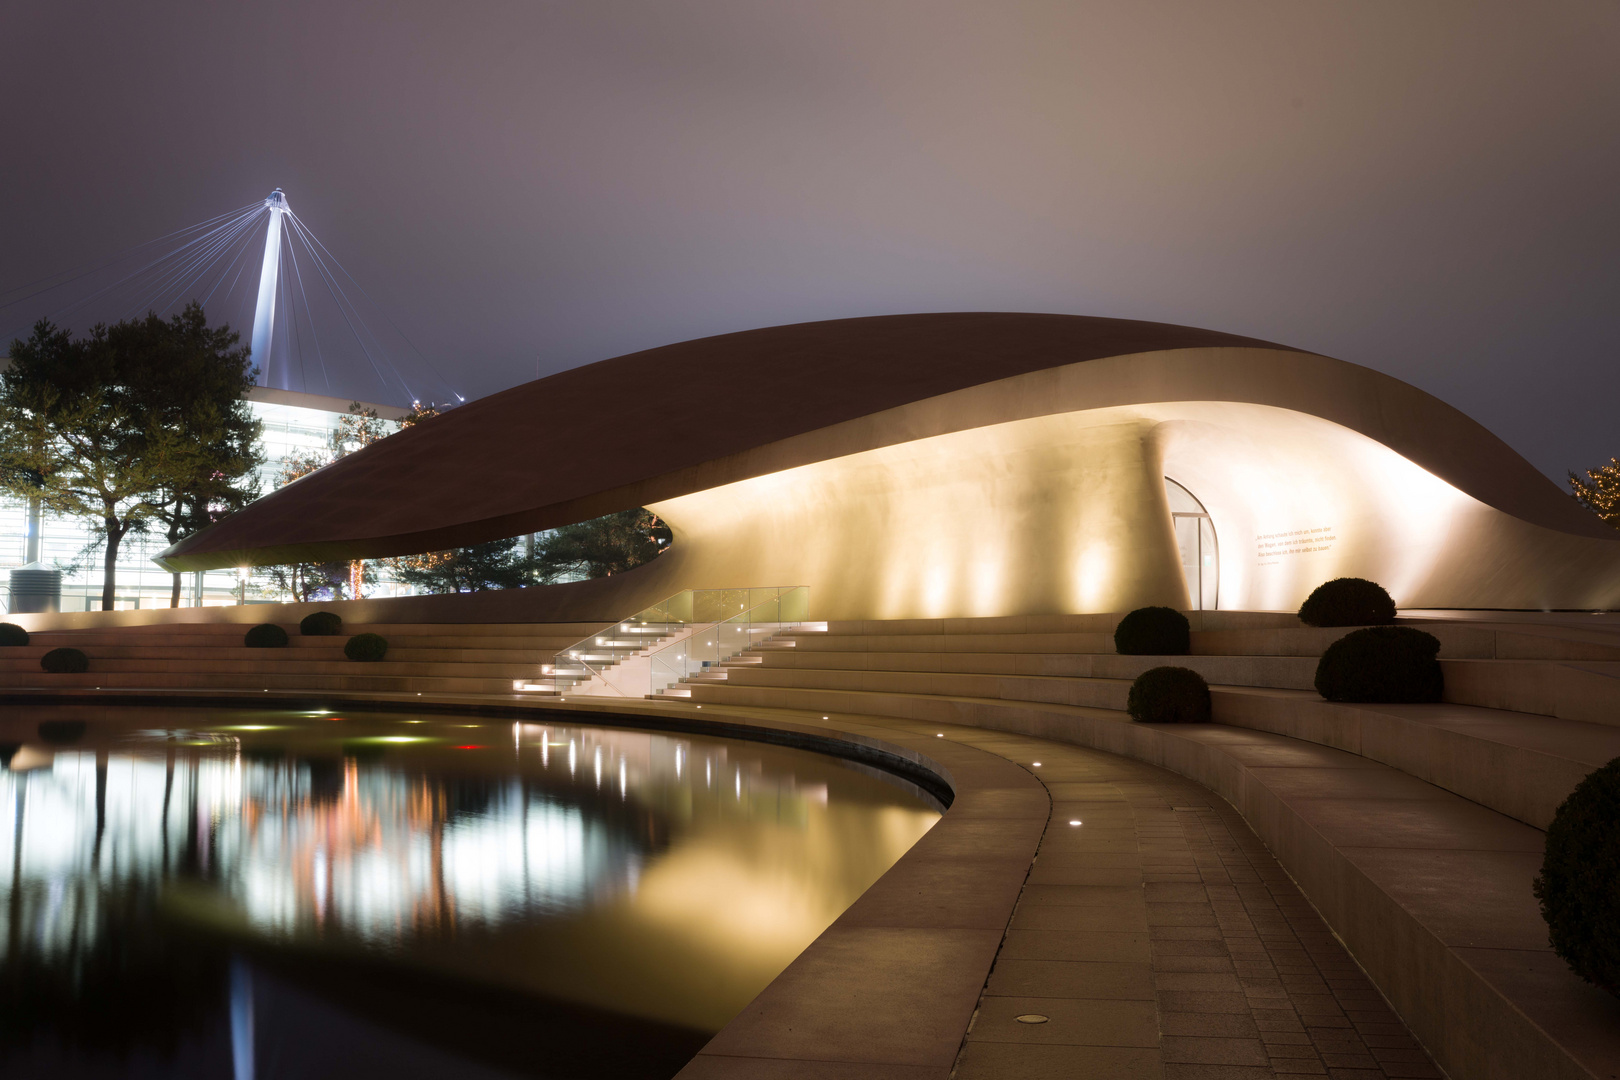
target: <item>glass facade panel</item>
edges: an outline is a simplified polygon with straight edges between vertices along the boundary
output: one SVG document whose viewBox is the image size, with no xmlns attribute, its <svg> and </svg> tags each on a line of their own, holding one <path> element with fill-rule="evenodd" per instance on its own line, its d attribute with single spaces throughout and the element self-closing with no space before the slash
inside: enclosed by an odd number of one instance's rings
<svg viewBox="0 0 1620 1080">
<path fill-rule="evenodd" d="M 260 444 L 266 458 L 256 475 L 261 496 L 274 490 L 283 461 L 293 454 L 326 450 L 343 411 L 332 407 L 335 400 L 311 397 L 312 406 L 249 400 L 248 407 L 264 426 Z M 102 546 L 89 523 L 78 519 L 45 516 L 41 524 L 40 560 L 47 569 L 64 569 L 61 611 L 99 610 L 103 585 Z M 168 545 L 164 536 L 131 534 L 122 543 L 116 573 L 116 609 L 168 607 L 173 577 L 150 561 Z M 183 574 L 180 606 L 213 606 L 284 599 L 262 593 L 251 581 L 243 591 L 235 569 Z M 10 607 L 5 582 L 10 570 L 25 563 L 27 510 L 23 501 L 0 496 L 0 607 Z M 389 596 L 408 592 L 387 579 L 380 566 L 378 582 L 367 587 L 368 596 Z"/>
<path fill-rule="evenodd" d="M 1165 477 L 1166 493 L 1190 602 L 1194 610 L 1215 610 L 1218 606 L 1219 565 L 1217 540 L 1212 521 L 1203 506 L 1185 487 Z"/>
</svg>

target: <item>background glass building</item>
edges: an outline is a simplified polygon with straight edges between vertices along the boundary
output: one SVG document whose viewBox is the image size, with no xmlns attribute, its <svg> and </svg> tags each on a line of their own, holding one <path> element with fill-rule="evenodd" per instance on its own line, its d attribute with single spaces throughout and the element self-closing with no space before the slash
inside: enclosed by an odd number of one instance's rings
<svg viewBox="0 0 1620 1080">
<path fill-rule="evenodd" d="M 340 418 L 347 414 L 351 403 L 344 399 L 256 386 L 247 398 L 250 410 L 263 426 L 260 445 L 266 459 L 256 473 L 261 495 L 275 489 L 283 462 L 292 455 L 326 450 Z M 45 568 L 63 570 L 61 611 L 99 610 L 103 586 L 102 545 L 89 520 L 46 515 L 41 520 L 40 560 Z M 132 533 L 122 542 L 116 573 L 116 609 L 123 610 L 169 606 L 173 577 L 150 560 L 169 544 L 160 532 L 147 535 Z M 183 574 L 180 606 L 209 606 L 288 599 L 273 593 L 261 575 L 248 578 L 245 589 L 235 569 Z M 0 495 L 0 600 L 9 609 L 8 572 L 25 564 L 28 508 L 22 500 Z M 411 590 L 396 585 L 379 566 L 377 581 L 365 590 L 371 596 L 407 595 Z M 387 420 L 404 414 L 399 407 L 362 404 Z"/>
</svg>

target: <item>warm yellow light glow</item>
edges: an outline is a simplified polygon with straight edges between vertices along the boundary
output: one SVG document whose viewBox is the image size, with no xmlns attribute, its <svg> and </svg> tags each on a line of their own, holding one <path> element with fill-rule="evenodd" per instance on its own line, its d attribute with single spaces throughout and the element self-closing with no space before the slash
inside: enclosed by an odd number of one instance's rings
<svg viewBox="0 0 1620 1080">
<path fill-rule="evenodd" d="M 1584 606 L 1581 596 L 1620 594 L 1620 544 L 1543 529 L 1494 510 L 1364 434 L 1310 413 L 1228 399 L 1115 406 L 999 423 L 832 458 L 657 503 L 651 507 L 675 531 L 676 543 L 658 560 L 657 589 L 672 589 L 690 582 L 734 587 L 781 579 L 807 584 L 818 617 L 854 620 L 1123 611 L 1156 603 L 1185 609 L 1190 600 L 1162 486 L 1167 475 L 1185 486 L 1208 510 L 1218 546 L 1219 607 L 1250 610 L 1294 610 L 1313 587 L 1334 576 L 1363 576 L 1384 583 L 1401 606 Z M 1480 566 L 1513 567 L 1512 572 L 1480 574 Z"/>
</svg>

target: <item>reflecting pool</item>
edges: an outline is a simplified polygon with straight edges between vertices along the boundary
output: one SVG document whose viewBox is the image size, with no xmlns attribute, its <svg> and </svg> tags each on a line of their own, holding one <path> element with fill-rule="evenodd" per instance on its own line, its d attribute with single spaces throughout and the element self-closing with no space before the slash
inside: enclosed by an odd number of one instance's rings
<svg viewBox="0 0 1620 1080">
<path fill-rule="evenodd" d="M 421 714 L 0 707 L 0 1077 L 221 1077 L 669 1077 L 938 820 L 938 806 L 907 783 L 868 768 L 800 750 L 701 736 Z"/>
</svg>

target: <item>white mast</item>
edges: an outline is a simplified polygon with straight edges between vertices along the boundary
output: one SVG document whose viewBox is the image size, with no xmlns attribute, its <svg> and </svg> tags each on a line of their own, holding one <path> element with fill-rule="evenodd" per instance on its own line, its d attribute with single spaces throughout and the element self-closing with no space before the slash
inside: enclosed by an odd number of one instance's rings
<svg viewBox="0 0 1620 1080">
<path fill-rule="evenodd" d="M 276 297 L 279 274 L 282 214 L 288 209 L 286 197 L 278 187 L 264 200 L 264 205 L 270 212 L 256 309 L 250 345 L 250 360 L 260 371 L 260 378 L 268 385 L 269 378 L 268 363 L 275 318 Z"/>
</svg>

